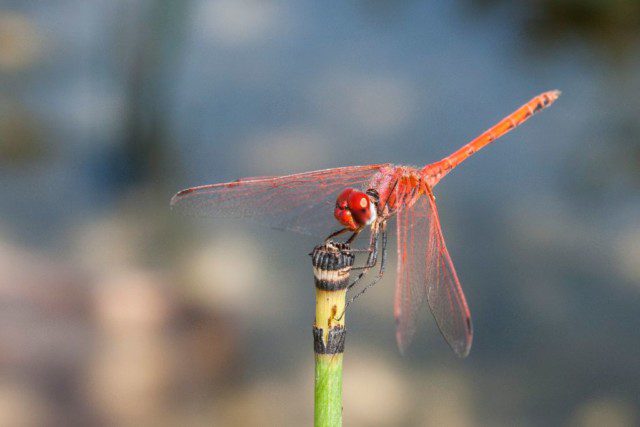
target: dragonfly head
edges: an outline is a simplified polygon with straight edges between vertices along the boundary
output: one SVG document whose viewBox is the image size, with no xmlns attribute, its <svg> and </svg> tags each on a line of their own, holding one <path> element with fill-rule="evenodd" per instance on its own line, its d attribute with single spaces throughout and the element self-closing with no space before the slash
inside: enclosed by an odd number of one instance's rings
<svg viewBox="0 0 640 427">
<path fill-rule="evenodd" d="M 335 218 L 344 226 L 351 230 L 356 230 L 372 223 L 376 217 L 376 209 L 375 204 L 371 197 L 366 193 L 351 188 L 347 188 L 337 197 L 334 213 Z"/>
</svg>

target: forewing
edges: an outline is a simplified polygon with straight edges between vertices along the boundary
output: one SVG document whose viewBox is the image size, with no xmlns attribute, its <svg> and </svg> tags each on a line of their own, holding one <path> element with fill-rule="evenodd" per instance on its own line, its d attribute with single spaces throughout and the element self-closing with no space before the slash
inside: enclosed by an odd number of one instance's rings
<svg viewBox="0 0 640 427">
<path fill-rule="evenodd" d="M 410 343 L 415 330 L 417 308 L 426 296 L 431 311 L 444 338 L 457 355 L 461 357 L 467 356 L 471 346 L 473 333 L 469 309 L 443 237 L 435 201 L 427 195 L 422 197 L 412 206 L 398 212 L 398 274 L 397 278 L 395 311 L 397 326 L 397 339 L 400 350 L 404 351 Z"/>
<path fill-rule="evenodd" d="M 276 177 L 265 177 L 241 179 L 233 182 L 201 186 L 180 191 L 171 200 L 172 207 L 184 212 L 197 215 L 237 218 L 252 218 L 271 227 L 287 229 L 306 234 L 325 236 L 338 225 L 333 216 L 333 209 L 338 193 L 345 188 L 366 188 L 374 175 L 385 165 L 367 165 L 336 168 Z"/>
</svg>

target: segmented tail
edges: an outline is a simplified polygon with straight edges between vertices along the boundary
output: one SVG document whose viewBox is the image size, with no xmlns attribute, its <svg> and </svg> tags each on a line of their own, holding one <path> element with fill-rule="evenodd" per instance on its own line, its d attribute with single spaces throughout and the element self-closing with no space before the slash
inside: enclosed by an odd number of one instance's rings
<svg viewBox="0 0 640 427">
<path fill-rule="evenodd" d="M 476 152 L 521 124 L 538 112 L 549 106 L 560 96 L 561 92 L 557 90 L 553 90 L 541 94 L 535 97 L 476 138 L 458 150 L 447 157 L 435 163 L 426 166 L 422 171 L 427 177 L 428 182 L 431 187 L 435 184 L 450 171 Z"/>
</svg>

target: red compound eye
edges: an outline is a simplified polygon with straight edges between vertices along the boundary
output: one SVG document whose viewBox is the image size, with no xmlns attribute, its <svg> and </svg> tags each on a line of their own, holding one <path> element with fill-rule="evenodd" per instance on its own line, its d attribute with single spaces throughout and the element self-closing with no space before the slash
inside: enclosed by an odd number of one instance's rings
<svg viewBox="0 0 640 427">
<path fill-rule="evenodd" d="M 337 198 L 334 214 L 335 218 L 343 225 L 351 230 L 356 230 L 367 224 L 372 215 L 370 200 L 368 196 L 363 192 L 353 189 L 345 189 Z"/>
<path fill-rule="evenodd" d="M 349 196 L 348 205 L 353 217 L 355 222 L 360 226 L 363 226 L 367 224 L 372 215 L 371 206 L 370 200 L 368 195 L 363 192 L 353 190 Z"/>
<path fill-rule="evenodd" d="M 352 230 L 356 230 L 358 226 L 355 222 L 348 205 L 349 201 L 349 197 L 354 190 L 355 189 L 346 189 L 337 197 L 334 213 L 335 218 L 345 227 Z"/>
</svg>

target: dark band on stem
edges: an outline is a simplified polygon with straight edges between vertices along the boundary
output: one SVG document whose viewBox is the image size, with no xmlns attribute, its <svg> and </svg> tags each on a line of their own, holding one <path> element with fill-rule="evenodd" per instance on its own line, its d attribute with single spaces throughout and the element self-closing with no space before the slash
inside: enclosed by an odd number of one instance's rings
<svg viewBox="0 0 640 427">
<path fill-rule="evenodd" d="M 311 254 L 314 271 L 314 279 L 316 288 L 329 291 L 336 291 L 346 289 L 349 283 L 349 271 L 355 260 L 355 255 L 350 252 L 350 248 L 348 244 L 331 242 L 316 247 Z"/>
<path fill-rule="evenodd" d="M 345 277 L 341 279 L 337 280 L 325 279 L 320 279 L 317 277 L 314 278 L 315 282 L 315 286 L 317 289 L 329 291 L 336 291 L 343 290 L 347 288 L 349 284 L 349 276 L 345 274 Z"/>
<path fill-rule="evenodd" d="M 353 266 L 355 258 L 354 254 L 350 252 L 350 246 L 345 243 L 339 243 L 329 242 L 322 245 L 315 247 L 311 254 L 313 267 L 320 270 L 331 271 L 336 271 Z"/>
<path fill-rule="evenodd" d="M 314 352 L 317 354 L 339 354 L 344 352 L 344 347 L 346 335 L 346 328 L 337 325 L 329 329 L 327 343 L 325 346 L 323 339 L 323 329 L 315 327 L 313 328 L 314 346 Z"/>
<path fill-rule="evenodd" d="M 338 309 L 341 313 L 344 309 L 344 301 L 346 289 L 349 284 L 349 274 L 355 260 L 355 255 L 351 252 L 349 244 L 343 243 L 336 243 L 329 241 L 322 245 L 315 247 L 311 254 L 314 276 L 314 281 L 317 292 L 325 293 L 321 301 L 316 301 L 316 304 L 323 304 L 325 310 L 319 319 L 316 311 L 316 323 L 313 328 L 314 350 L 315 354 L 343 354 L 346 334 L 346 328 L 336 319 Z M 329 295 L 335 295 L 338 301 L 327 303 L 324 299 Z"/>
</svg>

